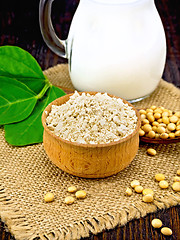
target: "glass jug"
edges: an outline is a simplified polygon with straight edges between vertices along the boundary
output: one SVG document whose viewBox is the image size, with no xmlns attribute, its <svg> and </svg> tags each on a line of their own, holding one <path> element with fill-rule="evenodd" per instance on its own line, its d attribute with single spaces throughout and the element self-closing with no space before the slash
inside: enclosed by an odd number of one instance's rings
<svg viewBox="0 0 180 240">
<path fill-rule="evenodd" d="M 147 96 L 155 90 L 162 76 L 165 64 L 166 56 L 166 44 L 165 35 L 162 23 L 153 0 L 81 0 L 75 13 L 71 24 L 68 36 L 66 40 L 62 40 L 57 37 L 53 28 L 50 16 L 51 14 L 51 8 L 53 0 L 40 0 L 39 15 L 41 32 L 46 43 L 50 49 L 60 56 L 68 59 L 70 77 L 75 88 L 79 91 L 94 91 L 107 92 L 123 98 L 131 102 L 140 100 Z"/>
</svg>

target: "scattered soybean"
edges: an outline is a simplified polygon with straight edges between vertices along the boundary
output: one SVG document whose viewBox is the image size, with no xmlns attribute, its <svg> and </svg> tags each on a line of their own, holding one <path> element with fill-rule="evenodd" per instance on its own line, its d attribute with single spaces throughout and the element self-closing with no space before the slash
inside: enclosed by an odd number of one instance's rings
<svg viewBox="0 0 180 240">
<path fill-rule="evenodd" d="M 47 202 L 52 202 L 54 199 L 54 194 L 50 192 L 46 193 L 46 195 L 44 197 L 44 201 Z"/>
</svg>

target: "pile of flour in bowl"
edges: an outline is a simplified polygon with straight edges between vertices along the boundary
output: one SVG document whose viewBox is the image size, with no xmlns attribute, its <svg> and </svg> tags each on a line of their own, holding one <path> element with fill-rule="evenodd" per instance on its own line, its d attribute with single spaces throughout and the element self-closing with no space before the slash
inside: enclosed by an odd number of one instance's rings
<svg viewBox="0 0 180 240">
<path fill-rule="evenodd" d="M 46 119 L 46 123 L 49 129 L 54 132 L 54 134 L 64 139 L 69 141 L 74 142 L 85 144 L 100 144 L 109 143 L 114 141 L 118 141 L 123 138 L 129 135 L 135 130 L 137 122 L 137 117 L 135 112 L 132 107 L 125 103 L 119 98 L 111 97 L 106 93 L 98 93 L 94 95 L 84 93 L 80 94 L 76 91 L 75 92 L 68 101 L 60 106 L 52 105 L 51 111 Z"/>
</svg>

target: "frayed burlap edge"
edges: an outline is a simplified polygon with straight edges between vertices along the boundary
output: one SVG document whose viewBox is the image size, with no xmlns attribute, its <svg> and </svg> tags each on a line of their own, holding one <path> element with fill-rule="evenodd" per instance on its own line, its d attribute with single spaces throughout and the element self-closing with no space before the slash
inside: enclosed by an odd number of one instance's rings
<svg viewBox="0 0 180 240">
<path fill-rule="evenodd" d="M 89 237 L 91 233 L 95 235 L 105 230 L 109 230 L 114 228 L 118 226 L 122 226 L 131 220 L 146 216 L 149 213 L 156 212 L 156 211 L 180 204 L 180 195 L 175 193 L 169 195 L 165 198 L 155 197 L 153 203 L 136 202 L 127 207 L 123 207 L 117 212 L 113 214 L 108 213 L 104 215 L 92 218 L 88 218 L 79 222 L 69 225 L 68 228 L 61 228 L 61 225 L 57 230 L 52 229 L 49 233 L 43 233 L 38 230 L 40 229 L 34 229 L 21 211 L 20 209 L 16 209 L 16 205 L 13 200 L 9 198 L 4 187 L 0 188 L 0 213 L 2 221 L 6 224 L 10 232 L 14 235 L 17 240 L 32 240 L 36 239 L 47 240 L 72 240 L 79 239 L 85 237 Z"/>
<path fill-rule="evenodd" d="M 6 191 L 5 187 L 1 186 L 0 191 L 0 216 L 2 221 L 6 224 L 9 231 L 18 239 L 30 239 L 30 238 L 35 232 L 35 231 L 24 215 L 20 209 L 17 209 L 16 203 L 9 197 L 8 198 L 7 189 Z"/>
<path fill-rule="evenodd" d="M 92 218 L 88 218 L 79 222 L 75 222 L 66 228 L 59 226 L 59 228 L 55 230 L 53 229 L 47 233 L 40 232 L 40 230 L 33 227 L 30 222 L 19 208 L 18 210 L 16 204 L 9 196 L 8 191 L 5 186 L 1 186 L 0 191 L 0 216 L 2 220 L 7 226 L 10 232 L 14 235 L 17 240 L 30 240 L 37 239 L 48 240 L 46 239 L 53 240 L 57 239 L 62 240 L 79 239 L 83 237 L 89 237 L 91 233 L 95 235 L 105 230 L 109 230 L 114 228 L 118 226 L 122 226 L 131 220 L 146 216 L 149 213 L 156 212 L 156 211 L 180 204 L 180 196 L 177 192 L 169 195 L 165 198 L 155 197 L 155 198 L 153 203 L 135 202 L 134 204 L 130 204 L 127 208 L 123 207 L 117 212 L 106 214 L 96 217 Z M 57 73 L 63 68 L 65 69 L 67 77 L 69 80 L 67 64 L 62 64 L 51 68 L 43 72 L 48 76 L 57 72 Z M 176 88 L 173 84 L 166 82 L 162 79 L 159 86 L 167 88 L 173 93 L 179 95 L 180 90 Z M 68 80 L 63 87 L 73 88 L 72 83 Z M 58 76 L 54 84 L 58 83 Z"/>
</svg>

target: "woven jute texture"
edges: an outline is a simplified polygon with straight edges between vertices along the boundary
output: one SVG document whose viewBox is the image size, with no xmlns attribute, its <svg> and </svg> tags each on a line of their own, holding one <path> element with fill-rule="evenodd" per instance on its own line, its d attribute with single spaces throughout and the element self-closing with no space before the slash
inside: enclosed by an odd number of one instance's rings
<svg viewBox="0 0 180 240">
<path fill-rule="evenodd" d="M 5 141 L 3 128 L 0 128 L 0 215 L 2 219 L 7 225 L 11 233 L 15 235 L 15 238 L 20 240 L 37 239 L 79 239 L 82 237 L 88 237 L 90 232 L 96 234 L 104 230 L 113 228 L 119 225 L 123 225 L 132 219 L 144 216 L 148 213 L 180 204 L 180 194 L 173 191 L 171 187 L 173 177 L 180 166 L 180 144 L 176 143 L 167 145 L 140 144 L 138 153 L 130 165 L 126 169 L 114 176 L 103 179 L 84 179 L 67 174 L 56 167 L 48 158 L 43 148 L 43 144 L 39 144 L 23 147 L 14 147 L 10 145 Z M 134 105 L 138 107 L 147 107 L 151 105 L 160 105 L 173 110 L 180 110 L 180 90 L 162 80 L 159 86 L 151 96 L 144 100 Z M 67 65 L 59 65 L 45 71 L 46 74 L 53 84 L 69 88 L 73 88 L 69 78 Z M 138 179 L 144 188 L 152 188 L 155 194 L 153 203 L 146 203 L 142 202 L 142 195 L 133 192 L 132 196 L 128 197 L 124 194 L 126 189 L 134 179 Z M 76 186 L 80 189 L 84 189 L 87 193 L 87 197 L 83 200 L 76 200 L 74 204 L 68 206 L 64 202 L 64 198 L 69 195 L 67 188 L 72 185 Z M 159 188 L 158 184 L 154 179 L 154 175 L 159 172 L 164 173 L 170 185 L 168 189 L 163 190 Z M 45 203 L 43 199 L 46 192 L 54 192 L 55 198 L 54 202 L 49 203 Z M 157 151 L 157 156 L 147 156 L 146 151 L 149 146 L 154 147 Z"/>
</svg>

